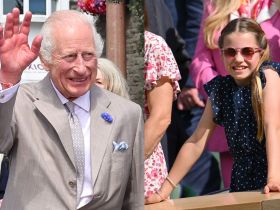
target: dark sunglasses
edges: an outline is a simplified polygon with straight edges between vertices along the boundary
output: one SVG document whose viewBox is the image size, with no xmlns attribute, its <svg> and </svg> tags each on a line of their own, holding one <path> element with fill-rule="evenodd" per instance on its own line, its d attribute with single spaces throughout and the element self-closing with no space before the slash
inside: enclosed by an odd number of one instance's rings
<svg viewBox="0 0 280 210">
<path fill-rule="evenodd" d="M 233 59 L 231 58 L 233 58 L 238 54 L 236 53 L 240 52 L 244 59 L 249 60 L 251 60 L 253 55 L 257 52 L 261 52 L 263 50 L 260 48 L 245 47 L 243 48 L 230 48 L 222 49 L 222 51 L 225 57 Z"/>
</svg>

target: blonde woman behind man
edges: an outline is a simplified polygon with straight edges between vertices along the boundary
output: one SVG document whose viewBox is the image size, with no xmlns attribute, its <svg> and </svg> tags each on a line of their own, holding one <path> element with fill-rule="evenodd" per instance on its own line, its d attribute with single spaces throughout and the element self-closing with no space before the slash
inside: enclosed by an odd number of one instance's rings
<svg viewBox="0 0 280 210">
<path fill-rule="evenodd" d="M 113 62 L 106 58 L 98 58 L 97 71 L 96 81 L 96 85 L 100 87 L 110 91 L 116 94 L 126 98 L 129 99 L 129 95 L 128 91 L 129 89 L 126 81 L 122 74 L 118 68 Z"/>
</svg>

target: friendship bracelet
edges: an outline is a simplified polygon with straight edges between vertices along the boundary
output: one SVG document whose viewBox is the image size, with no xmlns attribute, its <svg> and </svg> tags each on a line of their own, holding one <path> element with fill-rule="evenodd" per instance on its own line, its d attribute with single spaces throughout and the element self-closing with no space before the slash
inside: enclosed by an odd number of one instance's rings
<svg viewBox="0 0 280 210">
<path fill-rule="evenodd" d="M 174 182 L 167 176 L 166 179 L 173 187 L 174 188 L 176 188 L 176 186 Z"/>
</svg>

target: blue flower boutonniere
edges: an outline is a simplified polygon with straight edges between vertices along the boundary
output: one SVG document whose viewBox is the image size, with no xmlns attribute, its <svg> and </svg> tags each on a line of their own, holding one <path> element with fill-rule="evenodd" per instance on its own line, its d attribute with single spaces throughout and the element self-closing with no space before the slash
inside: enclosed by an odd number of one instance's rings
<svg viewBox="0 0 280 210">
<path fill-rule="evenodd" d="M 101 115 L 102 118 L 109 123 L 112 123 L 113 122 L 113 118 L 112 117 L 109 113 L 105 112 L 104 111 Z"/>
</svg>

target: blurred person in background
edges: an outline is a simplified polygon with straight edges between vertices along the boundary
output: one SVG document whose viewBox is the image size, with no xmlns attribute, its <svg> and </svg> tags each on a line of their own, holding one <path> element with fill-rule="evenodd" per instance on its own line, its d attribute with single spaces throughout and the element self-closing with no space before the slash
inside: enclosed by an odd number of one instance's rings
<svg viewBox="0 0 280 210">
<path fill-rule="evenodd" d="M 182 92 L 179 93 L 177 100 L 173 102 L 171 121 L 166 133 L 167 138 L 163 140 L 163 146 L 166 145 L 164 152 L 167 157 L 169 168 L 171 168 L 180 149 L 187 139 L 192 135 L 197 125 L 203 111 L 202 107 L 181 108 L 180 104 L 181 100 L 184 96 L 185 89 L 194 86 L 189 76 L 189 67 L 194 51 L 199 30 L 203 7 L 203 2 L 200 0 L 182 0 L 176 1 L 172 0 L 168 1 L 160 0 L 148 0 L 145 1 L 148 14 L 149 26 L 149 30 L 163 37 L 172 51 L 178 65 L 182 77 L 179 83 Z M 179 197 L 185 197 L 206 194 L 220 189 L 221 181 L 218 161 L 211 153 L 205 150 L 202 155 L 189 172 L 180 183 L 181 192 L 179 192 Z M 176 26 L 182 30 L 183 30 L 182 35 L 178 33 Z M 175 192 L 174 197 L 178 196 Z"/>
<path fill-rule="evenodd" d="M 126 81 L 118 67 L 110 60 L 106 58 L 98 58 L 97 65 L 97 73 L 96 80 L 95 84 L 98 86 L 116 94 L 126 98 L 129 99 L 129 88 Z"/>
<path fill-rule="evenodd" d="M 181 79 L 177 64 L 171 50 L 166 43 L 163 38 L 146 30 L 148 27 L 148 19 L 145 9 L 145 28 L 144 37 L 145 43 L 144 50 L 144 78 L 145 100 L 145 113 L 144 136 L 145 163 L 144 166 L 145 173 L 144 174 L 144 183 L 145 197 L 147 197 L 158 190 L 164 181 L 167 175 L 167 168 L 165 158 L 161 144 L 161 141 L 171 120 L 172 103 L 180 89 L 177 81 Z"/>
</svg>

